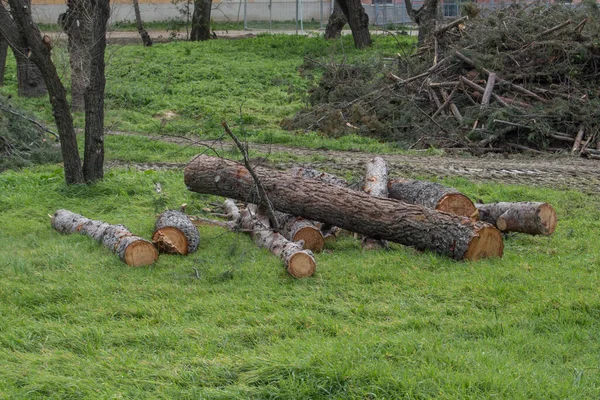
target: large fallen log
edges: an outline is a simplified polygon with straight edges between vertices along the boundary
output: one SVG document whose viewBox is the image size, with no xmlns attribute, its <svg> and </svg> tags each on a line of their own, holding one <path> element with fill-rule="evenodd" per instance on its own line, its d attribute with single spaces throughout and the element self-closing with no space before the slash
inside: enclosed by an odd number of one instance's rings
<svg viewBox="0 0 600 400">
<path fill-rule="evenodd" d="M 476 209 L 472 201 L 467 197 L 454 188 L 449 188 L 437 183 L 399 178 L 388 180 L 388 197 L 412 204 L 417 204 L 437 210 L 457 215 L 470 217 L 476 214 Z"/>
<path fill-rule="evenodd" d="M 159 251 L 171 254 L 179 254 L 184 255 L 195 252 L 198 248 L 200 236 L 197 228 L 192 222 L 187 215 L 182 212 L 175 210 L 167 210 L 159 215 L 155 224 L 154 232 L 152 237 L 152 241 L 159 250 Z"/>
<path fill-rule="evenodd" d="M 503 242 L 500 232 L 490 224 L 472 221 L 468 218 L 439 212 L 422 206 L 409 204 L 392 199 L 375 198 L 367 194 L 338 186 L 326 184 L 313 179 L 298 178 L 288 174 L 262 167 L 256 167 L 254 172 L 260 180 L 271 204 L 276 210 L 341 227 L 374 238 L 388 240 L 422 249 L 428 249 L 454 258 L 471 260 L 502 256 Z M 198 154 L 185 168 L 184 177 L 188 189 L 201 193 L 208 193 L 232 198 L 251 203 L 259 203 L 259 196 L 254 181 L 245 167 L 232 161 Z"/>
<path fill-rule="evenodd" d="M 51 221 L 51 225 L 59 232 L 65 234 L 79 233 L 90 237 L 99 242 L 116 254 L 129 266 L 143 266 L 153 264 L 158 258 L 158 252 L 154 245 L 149 241 L 134 235 L 122 225 L 112 225 L 102 221 L 92 220 L 67 210 L 62 209 L 55 212 Z"/>
<path fill-rule="evenodd" d="M 552 206 L 547 203 L 537 202 L 518 202 L 514 203 L 506 202 L 496 202 L 498 203 L 480 204 L 476 204 L 479 214 L 480 220 L 493 224 L 501 231 L 517 232 L 531 234 L 551 235 L 554 231 L 556 226 L 557 220 L 556 214 Z"/>
<path fill-rule="evenodd" d="M 240 227 L 244 230 L 248 231 L 259 247 L 263 247 L 267 249 L 275 255 L 281 258 L 289 274 L 297 278 L 311 277 L 316 269 L 316 264 L 312 252 L 304 249 L 302 242 L 295 242 L 287 240 L 284 236 L 272 230 L 268 216 L 261 212 L 257 206 L 253 204 L 249 204 L 241 214 L 240 222 Z"/>
</svg>

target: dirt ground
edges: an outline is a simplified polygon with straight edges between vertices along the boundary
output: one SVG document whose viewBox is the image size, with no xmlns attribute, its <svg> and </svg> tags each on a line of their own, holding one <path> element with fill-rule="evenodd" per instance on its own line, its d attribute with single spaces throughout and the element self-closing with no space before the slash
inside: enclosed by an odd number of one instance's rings
<svg viewBox="0 0 600 400">
<path fill-rule="evenodd" d="M 387 162 L 391 176 L 420 177 L 463 177 L 474 182 L 494 182 L 511 184 L 544 186 L 559 189 L 577 189 L 587 193 L 600 194 L 600 161 L 567 156 L 489 155 L 485 157 L 468 157 L 448 155 L 439 156 L 394 154 L 380 154 Z M 279 169 L 286 169 L 296 165 L 308 166 L 336 174 L 354 173 L 358 176 L 363 172 L 367 161 L 374 156 L 373 154 L 353 151 L 338 151 L 292 147 L 280 145 L 250 144 L 250 148 L 265 154 L 281 152 L 287 152 L 299 157 L 314 157 L 319 161 L 300 163 L 292 161 L 278 162 L 266 157 L 263 163 Z M 192 144 L 199 147 L 199 153 L 205 151 L 208 145 L 220 151 L 229 150 L 234 145 L 230 142 L 198 141 Z M 151 164 L 127 164 L 138 169 L 158 169 L 183 168 L 186 164 L 172 163 L 153 163 Z M 173 137 L 156 136 L 148 139 L 153 140 L 160 140 L 188 146 L 192 143 L 189 139 Z M 119 163 L 112 163 L 121 166 L 125 164 Z"/>
</svg>

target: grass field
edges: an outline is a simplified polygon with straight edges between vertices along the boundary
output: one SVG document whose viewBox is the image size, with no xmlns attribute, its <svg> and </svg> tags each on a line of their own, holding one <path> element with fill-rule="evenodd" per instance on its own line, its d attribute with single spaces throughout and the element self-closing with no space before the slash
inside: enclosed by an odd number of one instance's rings
<svg viewBox="0 0 600 400">
<path fill-rule="evenodd" d="M 560 224 L 552 237 L 506 236 L 504 258 L 466 263 L 396 245 L 389 251 L 364 252 L 352 237 L 343 237 L 317 257 L 317 273 L 309 279 L 295 280 L 286 274 L 277 258 L 255 246 L 249 237 L 202 226 L 200 251 L 187 257 L 162 256 L 153 267 L 129 268 L 114 255 L 85 236 L 62 236 L 51 229 L 49 215 L 61 207 L 112 223 L 123 223 L 135 233 L 149 238 L 157 211 L 187 203 L 190 214 L 201 214 L 214 197 L 191 193 L 184 187 L 182 171 L 145 171 L 123 168 L 109 169 L 102 183 L 66 187 L 59 163 L 0 173 L 0 224 L 4 233 L 0 253 L 0 398 L 15 399 L 160 398 L 205 399 L 386 399 L 409 398 L 591 399 L 600 397 L 600 249 L 595 238 L 600 228 L 600 197 L 579 192 L 547 188 L 473 183 L 460 178 L 443 180 L 474 199 L 549 201 L 556 209 Z M 219 119 L 226 118 L 251 141 L 273 140 L 295 144 L 389 151 L 391 147 L 360 136 L 339 142 L 310 133 L 285 133 L 278 126 L 278 120 L 302 106 L 308 83 L 297 75 L 303 56 L 360 58 L 388 56 L 397 50 L 393 38 L 383 39 L 365 56 L 353 51 L 349 42 L 329 44 L 319 39 L 263 36 L 253 41 L 214 41 L 206 44 L 174 43 L 147 49 L 134 45 L 113 49 L 108 68 L 108 118 L 115 130 L 184 135 L 194 138 L 219 137 Z M 107 157 L 111 160 L 184 162 L 198 150 L 135 137 L 107 136 Z M 12 99 L 46 121 L 51 115 L 43 99 L 31 101 Z M 1 94 L 14 94 L 14 64 L 9 65 L 8 87 L 0 88 Z M 169 110 L 179 116 L 163 124 L 155 115 Z M 271 154 L 275 160 L 294 160 L 294 154 Z M 156 182 L 164 188 L 160 195 L 153 190 Z"/>
</svg>

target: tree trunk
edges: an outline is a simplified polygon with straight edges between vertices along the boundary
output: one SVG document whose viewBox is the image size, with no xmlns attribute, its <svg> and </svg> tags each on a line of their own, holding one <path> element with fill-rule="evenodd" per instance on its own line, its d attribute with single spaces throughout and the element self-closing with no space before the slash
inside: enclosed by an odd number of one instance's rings
<svg viewBox="0 0 600 400">
<path fill-rule="evenodd" d="M 437 183 L 407 179 L 397 178 L 388 181 L 388 193 L 389 197 L 411 204 L 417 204 L 437 210 L 461 216 L 471 217 L 476 213 L 476 209 L 472 201 L 467 197 L 455 189 L 446 187 Z"/>
<path fill-rule="evenodd" d="M 40 97 L 46 95 L 47 91 L 39 69 L 27 56 L 28 51 L 26 46 L 22 46 L 16 52 L 13 48 L 13 53 L 15 57 L 17 70 L 18 92 L 18 95 L 24 97 Z"/>
<path fill-rule="evenodd" d="M 387 165 L 384 159 L 380 157 L 375 157 L 367 163 L 366 170 L 365 180 L 361 189 L 366 193 L 374 197 L 387 198 L 388 196 L 387 184 L 388 180 L 388 174 Z M 380 240 L 364 236 L 362 239 L 362 247 L 365 249 L 372 250 L 382 248 L 388 248 L 389 244 L 384 240 Z"/>
<path fill-rule="evenodd" d="M 420 47 L 425 45 L 429 40 L 435 29 L 435 24 L 438 17 L 438 6 L 439 0 L 425 0 L 421 8 L 417 10 L 413 9 L 411 0 L 404 0 L 406 9 L 408 14 L 411 18 L 419 27 L 418 38 L 418 46 Z"/>
<path fill-rule="evenodd" d="M 85 91 L 90 82 L 90 66 L 91 58 L 90 47 L 92 44 L 92 28 L 91 11 L 93 7 L 91 0 L 69 0 L 67 3 L 68 7 L 67 11 L 59 16 L 59 23 L 67 35 L 68 39 L 68 45 L 69 59 L 71 70 L 71 109 L 75 112 L 80 112 L 85 110 Z"/>
<path fill-rule="evenodd" d="M 357 49 L 360 49 L 371 46 L 372 42 L 369 31 L 369 19 L 360 0 L 337 0 L 336 3 L 338 3 L 351 28 L 354 42 Z"/>
<path fill-rule="evenodd" d="M 210 20 L 212 0 L 194 0 L 194 9 L 192 19 L 192 27 L 190 36 L 190 40 L 195 41 L 204 41 L 210 39 Z"/>
<path fill-rule="evenodd" d="M 25 46 L 13 50 L 22 53 L 25 47 L 31 51 L 30 59 L 39 68 L 47 88 L 53 111 L 53 115 L 59 132 L 65 175 L 66 184 L 84 183 L 83 174 L 72 117 L 70 113 L 65 89 L 61 81 L 51 58 L 51 49 L 43 44 L 41 32 L 31 18 L 29 6 L 21 0 L 9 0 L 13 18 L 0 2 L 0 33 L 11 43 L 18 43 L 24 41 Z M 23 37 L 19 36 L 19 26 L 28 28 L 22 29 Z"/>
<path fill-rule="evenodd" d="M 422 249 L 427 249 L 458 259 L 477 259 L 502 255 L 503 245 L 500 232 L 491 225 L 481 222 L 474 222 L 467 218 L 439 212 L 421 206 L 408 204 L 392 199 L 375 198 L 367 194 L 309 179 L 298 178 L 291 175 L 261 167 L 255 167 L 255 173 L 259 178 L 272 206 L 279 211 L 334 225 L 374 238 L 388 240 Z M 198 154 L 187 166 L 184 173 L 185 183 L 190 190 L 233 198 L 250 203 L 259 203 L 259 198 L 254 181 L 246 168 L 232 161 Z"/>
<path fill-rule="evenodd" d="M 161 252 L 184 255 L 195 252 L 198 248 L 200 236 L 198 230 L 186 214 L 179 211 L 171 210 L 162 213 L 158 216 L 155 226 L 152 241 Z"/>
<path fill-rule="evenodd" d="M 81 215 L 62 209 L 55 212 L 51 222 L 52 227 L 61 233 L 66 234 L 79 233 L 90 237 L 99 242 L 116 254 L 129 266 L 143 266 L 152 264 L 158 259 L 158 252 L 152 243 L 137 236 L 135 236 L 122 225 L 111 225 L 101 221 L 91 220 Z"/>
<path fill-rule="evenodd" d="M 5 74 L 6 62 L 8 51 L 8 43 L 0 34 L 0 86 L 4 86 L 4 78 Z"/>
<path fill-rule="evenodd" d="M 144 29 L 138 0 L 132 0 L 136 21 L 137 28 L 142 40 L 144 46 L 148 47 L 152 46 L 153 43 L 148 32 Z"/>
<path fill-rule="evenodd" d="M 90 80 L 84 94 L 85 106 L 85 138 L 83 170 L 85 181 L 89 183 L 97 181 L 103 178 L 104 148 L 104 97 L 106 80 L 105 75 L 105 62 L 104 57 L 106 45 L 106 26 L 110 13 L 110 7 L 109 0 L 96 0 L 92 13 L 91 30 L 91 41 L 89 49 L 90 59 L 90 70 L 89 74 Z"/>
<path fill-rule="evenodd" d="M 347 19 L 344 14 L 340 6 L 337 1 L 335 1 L 333 11 L 329 18 L 325 31 L 325 39 L 336 39 L 340 37 L 342 32 L 343 28 L 347 22 Z"/>
<path fill-rule="evenodd" d="M 311 250 L 304 250 L 300 244 L 295 242 L 290 241 L 280 234 L 271 230 L 269 219 L 266 214 L 253 204 L 249 204 L 247 208 L 241 213 L 240 225 L 243 230 L 248 230 L 258 246 L 266 248 L 275 255 L 281 258 L 289 274 L 297 278 L 303 278 L 312 276 L 316 268 L 316 264 Z"/>
<path fill-rule="evenodd" d="M 479 214 L 480 220 L 493 224 L 501 231 L 520 232 L 534 235 L 538 234 L 545 235 L 551 235 L 555 230 L 557 219 L 555 211 L 548 203 L 534 202 L 519 202 L 515 203 L 505 202 L 498 202 L 500 203 L 476 204 Z"/>
</svg>

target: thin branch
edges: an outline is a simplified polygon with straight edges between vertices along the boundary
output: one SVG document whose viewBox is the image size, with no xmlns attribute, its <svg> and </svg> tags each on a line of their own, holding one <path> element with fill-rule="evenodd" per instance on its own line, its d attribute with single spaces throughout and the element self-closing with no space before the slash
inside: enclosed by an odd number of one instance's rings
<svg viewBox="0 0 600 400">
<path fill-rule="evenodd" d="M 260 197 L 260 201 L 265 207 L 268 215 L 271 220 L 274 230 L 279 230 L 279 224 L 276 218 L 271 202 L 267 195 L 265 190 L 250 163 L 248 154 L 247 149 L 237 137 L 230 129 L 225 121 L 223 121 L 222 125 L 228 135 L 232 138 L 239 149 L 242 152 L 244 160 L 244 165 L 251 175 L 257 187 L 258 192 Z"/>
<path fill-rule="evenodd" d="M 24 115 L 10 109 L 12 108 L 8 107 L 7 107 L 0 103 L 0 110 L 2 110 L 16 116 L 21 118 L 37 126 L 44 131 L 51 134 L 52 135 L 57 139 L 59 139 L 59 135 L 53 131 L 46 127 L 44 125 L 37 121 Z"/>
</svg>

